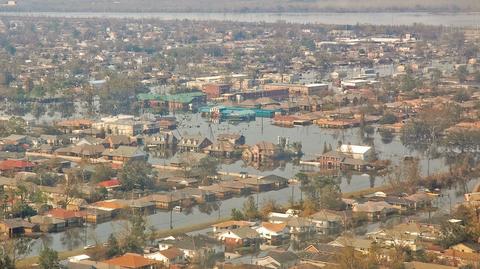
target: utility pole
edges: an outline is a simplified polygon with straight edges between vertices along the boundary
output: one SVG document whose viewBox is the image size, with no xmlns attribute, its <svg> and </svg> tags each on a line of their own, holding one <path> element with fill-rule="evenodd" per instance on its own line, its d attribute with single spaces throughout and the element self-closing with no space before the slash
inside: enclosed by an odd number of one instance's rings
<svg viewBox="0 0 480 269">
<path fill-rule="evenodd" d="M 173 229 L 173 224 L 172 220 L 173 216 L 173 207 L 170 205 L 169 204 L 170 210 L 170 229 Z M 170 192 L 170 204 L 172 204 L 173 196 L 172 192 L 171 194 Z"/>
<path fill-rule="evenodd" d="M 259 183 L 259 179 L 258 176 L 256 180 L 257 182 L 257 186 L 256 201 L 256 206 L 258 210 L 259 204 L 259 196 L 260 188 Z"/>
<path fill-rule="evenodd" d="M 292 184 L 292 190 L 291 197 L 292 203 L 292 207 L 295 206 L 294 193 L 295 185 Z"/>
</svg>

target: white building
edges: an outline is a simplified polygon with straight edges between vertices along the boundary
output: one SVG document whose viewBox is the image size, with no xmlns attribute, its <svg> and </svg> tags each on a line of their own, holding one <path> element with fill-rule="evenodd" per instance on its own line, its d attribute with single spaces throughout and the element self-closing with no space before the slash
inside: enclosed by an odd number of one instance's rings
<svg viewBox="0 0 480 269">
<path fill-rule="evenodd" d="M 371 146 L 367 146 L 351 145 L 344 144 L 340 146 L 339 151 L 344 154 L 350 155 L 353 159 L 368 161 L 370 157 L 371 151 Z"/>
</svg>

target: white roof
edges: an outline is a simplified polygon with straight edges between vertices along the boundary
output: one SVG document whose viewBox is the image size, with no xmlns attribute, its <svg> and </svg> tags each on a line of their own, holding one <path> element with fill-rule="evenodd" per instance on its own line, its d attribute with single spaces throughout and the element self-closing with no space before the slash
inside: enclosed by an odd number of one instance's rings
<svg viewBox="0 0 480 269">
<path fill-rule="evenodd" d="M 270 212 L 268 216 L 270 218 L 274 217 L 279 218 L 283 218 L 287 219 L 293 215 L 289 214 L 275 212 Z"/>
<path fill-rule="evenodd" d="M 370 150 L 371 148 L 370 146 L 366 146 L 352 145 L 343 144 L 340 148 L 340 151 L 344 153 L 345 153 L 364 154 Z"/>
<path fill-rule="evenodd" d="M 304 86 L 311 87 L 317 87 L 324 86 L 322 87 L 328 86 L 328 84 L 322 83 L 311 83 L 313 84 L 308 84 Z"/>
<path fill-rule="evenodd" d="M 85 254 L 80 254 L 82 255 L 73 256 L 68 258 L 69 261 L 72 262 L 76 262 L 84 260 L 86 260 L 90 259 L 90 256 L 89 256 Z"/>
</svg>

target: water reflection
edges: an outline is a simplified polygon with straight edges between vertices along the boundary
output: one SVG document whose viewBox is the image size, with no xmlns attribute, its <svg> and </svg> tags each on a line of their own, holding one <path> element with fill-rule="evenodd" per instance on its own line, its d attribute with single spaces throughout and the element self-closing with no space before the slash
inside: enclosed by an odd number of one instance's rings
<svg viewBox="0 0 480 269">
<path fill-rule="evenodd" d="M 86 228 L 83 229 L 67 229 L 63 232 L 60 240 L 62 245 L 64 249 L 68 250 L 72 250 L 77 248 L 81 246 L 83 242 L 82 238 L 86 236 L 80 232 Z"/>
<path fill-rule="evenodd" d="M 311 159 L 323 151 L 324 144 L 336 147 L 340 140 L 344 143 L 363 144 L 363 139 L 359 134 L 359 128 L 343 130 L 336 130 L 322 129 L 314 125 L 304 127 L 284 128 L 272 125 L 270 120 L 264 119 L 262 124 L 261 119 L 251 122 L 234 125 L 226 123 L 213 124 L 209 126 L 207 122 L 198 115 L 186 115 L 178 116 L 184 119 L 179 125 L 178 135 L 193 128 L 205 134 L 211 133 L 213 138 L 222 133 L 238 133 L 246 136 L 246 144 L 254 144 L 261 141 L 277 142 L 278 136 L 288 137 L 292 140 L 301 141 L 305 159 Z M 295 174 L 301 171 L 313 171 L 328 175 L 339 175 L 340 187 L 343 192 L 347 192 L 370 188 L 386 184 L 385 176 L 373 174 L 364 174 L 346 171 L 326 170 L 299 165 L 298 162 L 288 161 L 272 162 L 265 166 L 252 166 L 241 160 L 222 162 L 221 171 L 235 173 L 242 171 L 250 174 L 263 175 L 274 174 L 288 178 L 292 178 Z M 165 230 L 170 228 L 170 216 L 172 216 L 172 224 L 174 228 L 187 226 L 193 223 L 201 223 L 215 220 L 219 218 L 229 216 L 232 209 L 242 207 L 245 197 L 235 197 L 221 202 L 213 202 L 187 209 L 182 212 L 159 212 L 148 217 L 148 224 L 158 230 Z M 57 250 L 73 249 L 98 242 L 105 242 L 111 233 L 121 231 L 126 222 L 122 220 L 118 220 L 84 228 L 75 228 L 64 232 L 47 235 L 37 240 L 31 255 L 37 254 L 43 242 Z M 430 160 L 421 152 L 413 148 L 405 148 L 397 136 L 388 141 L 383 141 L 379 132 L 375 132 L 369 135 L 380 159 L 390 159 L 395 166 L 405 155 L 418 156 L 420 160 L 421 172 L 426 175 L 429 169 L 436 172 L 447 171 L 446 158 L 435 156 L 431 156 Z M 260 208 L 264 201 L 273 199 L 280 204 L 287 204 L 292 197 L 293 193 L 295 201 L 299 201 L 300 195 L 299 186 L 292 185 L 284 189 L 259 194 Z M 150 162 L 154 164 L 167 164 L 175 156 L 175 152 L 150 152 Z"/>
</svg>

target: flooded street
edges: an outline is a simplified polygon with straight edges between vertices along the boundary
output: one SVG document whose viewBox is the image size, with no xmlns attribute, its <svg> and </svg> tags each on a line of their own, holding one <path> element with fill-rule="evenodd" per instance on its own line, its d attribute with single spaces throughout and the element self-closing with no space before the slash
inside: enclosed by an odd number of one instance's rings
<svg viewBox="0 0 480 269">
<path fill-rule="evenodd" d="M 304 154 L 303 159 L 309 159 L 314 158 L 316 154 L 322 153 L 324 144 L 331 144 L 333 148 L 339 142 L 355 144 L 363 144 L 357 128 L 342 130 L 323 129 L 313 125 L 303 127 L 285 128 L 276 126 L 271 124 L 271 119 L 259 118 L 252 122 L 246 122 L 233 125 L 226 122 L 218 124 L 210 123 L 198 114 L 176 115 L 180 125 L 175 132 L 178 136 L 186 132 L 191 134 L 200 132 L 213 140 L 219 133 L 239 133 L 245 135 L 247 144 L 254 144 L 261 141 L 277 142 L 279 136 L 288 137 L 290 142 L 301 141 Z M 118 220 L 95 225 L 90 225 L 86 228 L 75 228 L 59 233 L 48 234 L 34 243 L 31 255 L 37 255 L 42 243 L 46 243 L 54 249 L 60 251 L 74 249 L 98 242 L 105 242 L 112 232 L 118 232 L 123 230 L 126 222 L 122 220 Z M 245 197 L 236 197 L 231 199 L 218 202 L 213 208 L 219 207 L 219 211 L 214 209 L 209 210 L 206 205 L 201 212 L 198 206 L 180 213 L 173 213 L 172 226 L 176 228 L 192 225 L 191 219 L 195 219 L 195 223 L 203 223 L 230 216 L 232 208 L 242 208 Z M 417 151 L 411 151 L 402 145 L 399 137 L 395 137 L 392 142 L 385 144 L 379 134 L 374 134 L 374 143 L 380 159 L 391 159 L 393 162 L 397 162 L 406 155 L 418 156 L 421 160 L 422 174 L 427 175 L 427 160 Z M 231 164 L 222 164 L 220 170 L 226 172 L 246 172 L 257 175 L 266 175 L 273 174 L 289 178 L 301 171 L 302 167 L 289 162 L 272 170 L 261 171 L 245 164 L 241 159 Z M 386 184 L 384 177 L 375 177 L 364 174 L 355 174 L 341 177 L 341 188 L 343 192 L 356 191 Z M 293 197 L 297 202 L 301 196 L 297 185 L 291 185 L 287 188 L 258 194 L 260 208 L 264 200 L 273 199 L 279 203 L 285 204 L 291 199 L 293 190 Z M 165 230 L 170 228 L 170 212 L 159 212 L 148 217 L 148 226 L 153 226 L 158 230 Z M 443 159 L 430 160 L 430 171 L 440 171 L 447 169 Z M 169 159 L 156 158 L 151 156 L 149 161 L 153 164 L 169 164 Z"/>
</svg>

